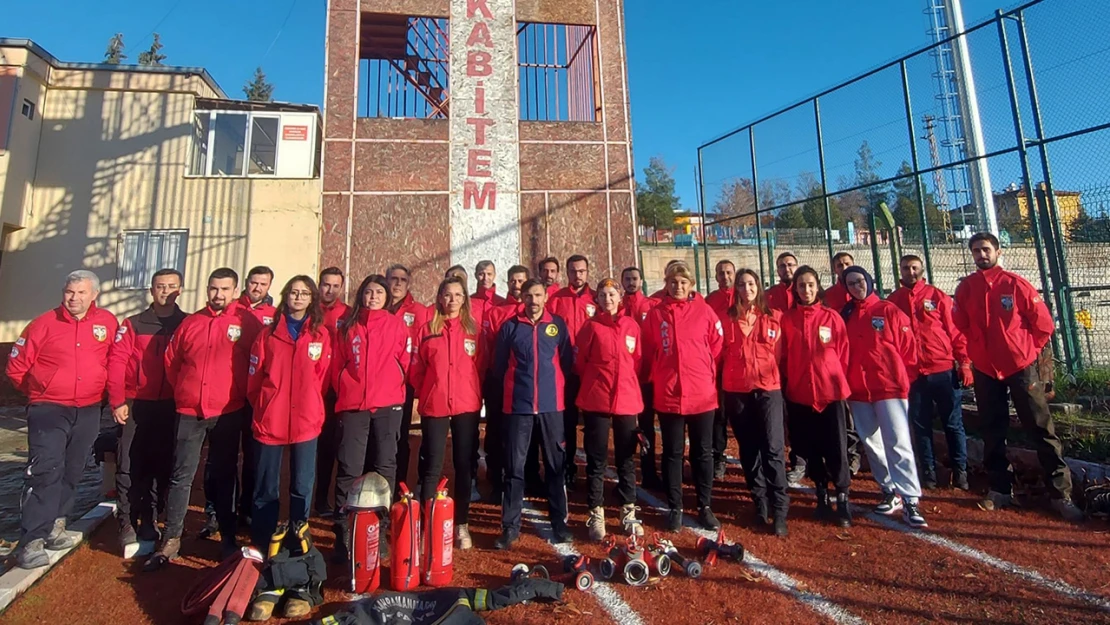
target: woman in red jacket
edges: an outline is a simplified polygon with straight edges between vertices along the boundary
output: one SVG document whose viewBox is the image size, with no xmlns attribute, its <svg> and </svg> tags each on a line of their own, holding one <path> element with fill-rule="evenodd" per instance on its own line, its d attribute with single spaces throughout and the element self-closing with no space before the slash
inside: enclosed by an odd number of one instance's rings
<svg viewBox="0 0 1110 625">
<path fill-rule="evenodd" d="M 266 547 L 278 523 L 283 454 L 288 446 L 290 455 L 290 526 L 307 519 L 315 477 L 316 446 L 324 421 L 323 389 L 330 369 L 331 342 L 328 330 L 324 325 L 319 293 L 315 282 L 307 275 L 292 277 L 282 290 L 275 322 L 260 333 L 251 348 L 248 384 L 248 398 L 253 409 L 252 431 L 256 442 L 256 467 L 251 528 L 252 542 L 258 548 Z"/>
<path fill-rule="evenodd" d="M 376 274 L 367 277 L 360 285 L 336 343 L 333 370 L 333 383 L 337 393 L 338 443 L 337 455 L 338 465 L 335 493 L 336 510 L 341 513 L 347 502 L 351 486 L 358 477 L 368 472 L 378 472 L 394 488 L 397 473 L 396 454 L 406 393 L 405 383 L 410 360 L 412 338 L 402 319 L 389 312 L 390 292 L 385 277 Z M 340 514 L 337 519 L 336 533 L 338 541 L 346 535 L 346 515 Z M 337 555 L 345 555 L 345 545 L 337 543 Z"/>
<path fill-rule="evenodd" d="M 486 351 L 482 343 L 480 329 L 472 317 L 464 279 L 449 276 L 438 286 L 433 316 L 419 331 L 410 376 L 418 400 L 422 434 L 418 471 L 421 481 L 421 499 L 425 501 L 433 498 L 442 472 L 448 431 L 451 435 L 454 473 L 454 519 L 456 548 L 464 550 L 473 547 L 468 525 L 473 463 L 479 440 L 479 416 L 482 402 L 481 379 L 485 369 Z"/>
<path fill-rule="evenodd" d="M 587 458 L 586 468 L 589 514 L 587 526 L 591 540 L 602 540 L 606 535 L 603 503 L 604 495 L 603 480 L 608 454 L 609 431 L 612 427 L 615 459 L 618 476 L 618 496 L 621 506 L 622 533 L 643 536 L 643 528 L 636 516 L 636 481 L 634 457 L 637 444 L 637 418 L 643 407 L 638 376 L 642 351 L 639 324 L 630 316 L 620 314 L 621 287 L 614 279 L 607 278 L 599 282 L 595 296 L 600 312 L 585 322 L 576 339 L 575 373 L 581 378 L 581 389 L 577 396 L 576 405 L 583 413 L 585 422 L 584 446 Z"/>
<path fill-rule="evenodd" d="M 758 274 L 750 269 L 741 269 L 736 276 L 733 303 L 728 312 L 730 321 L 724 326 L 724 350 L 722 360 L 722 384 L 725 412 L 739 444 L 741 462 L 756 510 L 756 522 L 763 525 L 772 524 L 775 535 L 786 536 L 788 532 L 786 522 L 789 501 L 784 456 L 784 406 L 779 369 L 782 341 L 781 313 L 769 308 Z"/>
<path fill-rule="evenodd" d="M 716 363 L 722 348 L 722 326 L 716 314 L 694 290 L 695 279 L 685 264 L 674 264 L 666 273 L 666 296 L 649 314 L 643 325 L 643 363 L 647 378 L 653 385 L 653 399 L 661 428 L 663 481 L 669 507 L 668 530 L 679 531 L 682 525 L 682 469 L 685 444 L 683 433 L 687 428 L 700 523 L 705 529 L 716 530 L 720 525 L 711 509 L 711 493 L 713 477 L 713 416 L 718 403 Z"/>
<path fill-rule="evenodd" d="M 908 415 L 909 371 L 916 372 L 917 350 L 909 319 L 895 304 L 880 300 L 874 289 L 872 277 L 861 266 L 846 268 L 841 278 L 851 298 L 842 311 L 851 347 L 846 365 L 850 390 L 849 403 L 859 435 L 867 454 L 872 475 L 883 491 L 883 499 L 875 510 L 881 514 L 895 515 L 901 510 L 904 522 L 913 527 L 928 527 L 919 507 L 920 488 Z"/>
<path fill-rule="evenodd" d="M 807 473 L 816 485 L 817 503 L 816 514 L 819 519 L 831 520 L 834 516 L 827 486 L 831 480 L 837 492 L 836 522 L 843 528 L 851 525 L 848 497 L 850 478 L 847 456 L 846 400 L 850 392 L 844 367 L 848 357 L 848 343 L 844 323 L 839 314 L 821 304 L 823 294 L 818 274 L 812 267 L 802 266 L 794 275 L 795 306 L 784 315 L 782 322 L 782 374 L 785 378 L 785 397 L 790 418 L 798 421 L 798 437 L 791 442 L 799 448 L 799 454 L 807 460 Z"/>
</svg>

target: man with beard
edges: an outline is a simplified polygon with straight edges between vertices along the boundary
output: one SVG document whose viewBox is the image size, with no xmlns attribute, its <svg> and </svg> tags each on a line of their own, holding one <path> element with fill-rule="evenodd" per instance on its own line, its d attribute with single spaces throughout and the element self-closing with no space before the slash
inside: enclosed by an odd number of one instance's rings
<svg viewBox="0 0 1110 625">
<path fill-rule="evenodd" d="M 735 293 L 733 286 L 736 276 L 736 268 L 733 262 L 726 259 L 718 262 L 715 267 L 715 278 L 719 288 L 705 297 L 705 301 L 716 313 L 722 325 L 731 323 L 729 311 L 733 304 Z M 726 471 L 726 452 L 728 436 L 728 420 L 725 415 L 723 401 L 719 400 L 717 409 L 714 413 L 713 435 L 714 479 L 723 479 Z M 721 370 L 718 370 L 717 388 L 720 395 L 721 383 Z"/>
<path fill-rule="evenodd" d="M 794 305 L 793 280 L 794 272 L 799 266 L 796 256 L 790 252 L 782 252 L 776 259 L 776 268 L 779 279 L 779 283 L 766 290 L 765 297 L 767 305 L 772 309 L 784 313 Z"/>
<path fill-rule="evenodd" d="M 337 445 L 337 420 L 335 415 L 336 389 L 330 387 L 330 380 L 324 396 L 325 421 L 317 443 L 317 461 L 314 505 L 317 516 L 327 519 L 331 517 L 333 511 L 329 502 L 333 482 Z M 337 267 L 327 267 L 319 275 L 319 286 L 321 305 L 324 315 L 324 324 L 328 331 L 334 349 L 341 324 L 346 317 L 350 307 L 341 300 L 345 278 L 342 270 Z"/>
<path fill-rule="evenodd" d="M 388 310 L 393 314 L 400 317 L 409 331 L 415 348 L 418 332 L 429 321 L 430 309 L 414 299 L 411 293 L 411 271 L 404 265 L 396 263 L 388 268 L 385 275 L 390 291 Z M 410 443 L 409 439 L 415 399 L 415 389 L 406 383 L 406 398 L 402 408 L 401 437 L 397 447 L 396 463 L 397 471 L 396 484 L 403 482 L 409 485 Z"/>
</svg>

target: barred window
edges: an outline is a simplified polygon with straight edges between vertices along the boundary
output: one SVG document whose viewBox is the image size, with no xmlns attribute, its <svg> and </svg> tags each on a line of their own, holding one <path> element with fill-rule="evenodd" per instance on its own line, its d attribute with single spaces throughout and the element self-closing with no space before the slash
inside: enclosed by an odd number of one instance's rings
<svg viewBox="0 0 1110 625">
<path fill-rule="evenodd" d="M 148 288 L 153 274 L 161 269 L 172 268 L 184 274 L 188 235 L 188 230 L 129 230 L 121 233 L 118 247 L 116 288 L 124 290 L 140 290 Z"/>
</svg>

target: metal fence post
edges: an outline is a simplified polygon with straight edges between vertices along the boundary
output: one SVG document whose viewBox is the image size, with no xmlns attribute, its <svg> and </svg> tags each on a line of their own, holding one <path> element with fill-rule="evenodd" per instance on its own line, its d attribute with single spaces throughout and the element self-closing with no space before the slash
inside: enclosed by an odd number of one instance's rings
<svg viewBox="0 0 1110 625">
<path fill-rule="evenodd" d="M 705 193 L 703 171 L 703 166 L 701 148 L 698 152 L 697 180 L 699 191 L 699 207 L 701 236 L 706 267 L 709 263 L 709 256 L 706 225 Z M 709 294 L 709 278 L 706 274 L 705 287 L 705 293 Z M 694 246 L 695 270 L 697 267 L 697 248 Z M 695 277 L 699 275 L 696 272 Z"/>
<path fill-rule="evenodd" d="M 924 261 L 929 283 L 935 284 L 931 258 L 931 245 L 926 211 L 925 206 L 924 189 L 918 173 L 920 169 L 914 129 L 913 114 L 906 61 L 902 60 L 900 66 L 908 134 L 910 142 L 912 165 L 914 173 L 914 181 L 917 194 L 918 211 L 920 219 Z M 900 264 L 900 259 L 894 259 L 894 262 Z M 894 276 L 898 277 L 900 272 L 896 271 Z"/>
<path fill-rule="evenodd" d="M 829 261 L 829 269 L 835 281 L 835 276 L 831 270 L 831 264 L 834 251 L 832 236 L 831 210 L 828 192 L 825 158 L 823 143 L 822 127 L 819 103 L 819 98 L 814 98 L 813 102 L 819 163 L 821 182 L 822 196 L 825 210 L 826 226 L 826 237 Z"/>
<path fill-rule="evenodd" d="M 752 126 L 749 130 L 750 155 L 752 171 L 753 191 L 755 218 L 755 222 L 757 246 L 757 255 L 760 265 L 760 279 L 766 283 L 762 249 L 763 237 L 758 199 L 758 184 L 756 160 L 756 146 L 754 132 L 756 127 Z"/>
<path fill-rule="evenodd" d="M 996 10 L 996 18 L 1007 85 L 1010 100 L 1020 164 L 1024 181 L 1029 217 L 1032 223 L 1032 231 L 1042 291 L 1045 295 L 1044 301 L 1051 313 L 1055 313 L 1052 299 L 1047 295 L 1053 292 L 1050 286 L 1041 236 L 1042 231 L 1033 191 L 1027 149 L 1020 110 L 1016 84 L 1011 61 L 1004 15 L 1001 10 Z M 1058 355 L 1062 352 L 1058 333 L 1054 332 L 1052 336 L 1053 351 Z"/>
<path fill-rule="evenodd" d="M 875 290 L 881 295 L 883 290 L 880 259 L 879 254 L 876 219 L 874 205 L 869 209 L 868 216 L 868 222 L 870 234 L 870 243 L 872 254 Z"/>
<path fill-rule="evenodd" d="M 1047 236 L 1051 239 L 1050 256 L 1056 266 L 1053 271 L 1054 293 L 1060 313 L 1060 323 L 1064 336 L 1064 349 L 1067 368 L 1069 373 L 1082 368 L 1082 355 L 1079 343 L 1075 317 L 1069 295 L 1070 282 L 1063 244 L 1064 224 L 1061 223 L 1053 185 L 1041 112 L 1025 24 L 1023 11 L 1018 11 L 1015 16 L 1017 24 L 1020 49 L 1023 59 L 1034 128 L 1037 138 L 1044 184 L 1049 225 Z"/>
</svg>

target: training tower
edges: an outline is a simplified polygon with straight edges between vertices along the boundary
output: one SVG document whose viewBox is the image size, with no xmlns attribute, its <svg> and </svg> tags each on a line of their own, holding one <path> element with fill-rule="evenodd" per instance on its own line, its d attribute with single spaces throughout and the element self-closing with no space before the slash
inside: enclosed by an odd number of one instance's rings
<svg viewBox="0 0 1110 625">
<path fill-rule="evenodd" d="M 471 270 L 478 260 L 489 258 L 497 264 L 500 279 L 510 264 L 534 265 L 543 256 L 589 255 L 594 279 L 616 273 L 636 260 L 636 229 L 632 182 L 632 161 L 622 0 L 329 0 L 327 22 L 324 123 L 321 267 L 332 265 L 345 269 L 353 283 L 393 262 L 405 262 L 413 270 L 416 296 L 428 301 L 445 269 L 458 262 Z"/>
</svg>

